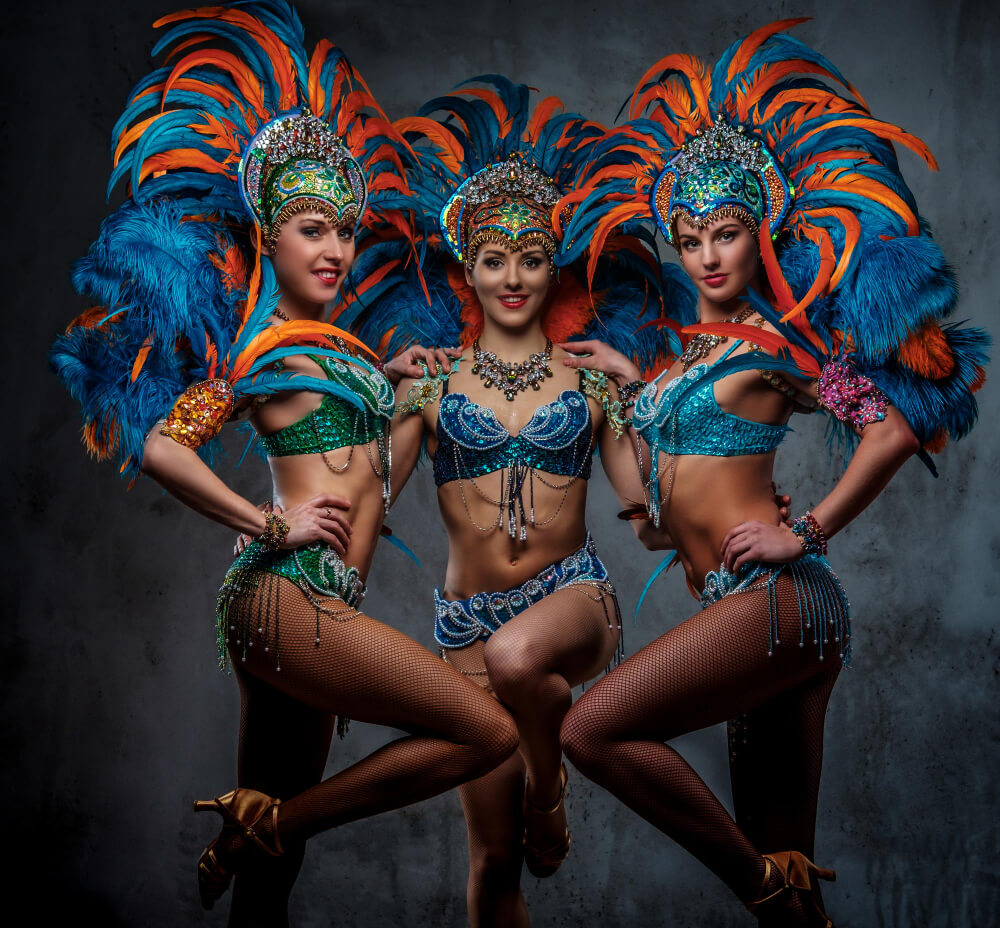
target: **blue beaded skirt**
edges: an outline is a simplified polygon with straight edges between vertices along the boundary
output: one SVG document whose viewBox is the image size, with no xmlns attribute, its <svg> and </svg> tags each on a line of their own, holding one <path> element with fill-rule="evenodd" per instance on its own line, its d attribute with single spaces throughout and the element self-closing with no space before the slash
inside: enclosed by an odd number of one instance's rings
<svg viewBox="0 0 1000 928">
<path fill-rule="evenodd" d="M 850 604 L 839 579 L 825 557 L 810 553 L 789 564 L 747 562 L 734 575 L 723 566 L 706 574 L 701 600 L 703 609 L 729 596 L 750 591 L 767 590 L 769 606 L 769 655 L 779 643 L 777 594 L 775 588 L 778 577 L 784 575 L 792 579 L 797 596 L 800 621 L 799 647 L 804 646 L 808 632 L 814 644 L 818 645 L 820 659 L 824 658 L 824 646 L 833 643 L 845 667 L 849 665 L 851 653 Z"/>
<path fill-rule="evenodd" d="M 588 532 L 583 547 L 560 561 L 546 567 L 534 577 L 515 587 L 503 592 L 482 592 L 462 600 L 444 600 L 438 588 L 434 590 L 435 619 L 435 639 L 442 647 L 452 649 L 465 647 L 480 639 L 485 640 L 503 624 L 558 590 L 574 586 L 591 586 L 613 596 L 615 591 L 604 565 L 597 555 L 594 541 Z"/>
</svg>

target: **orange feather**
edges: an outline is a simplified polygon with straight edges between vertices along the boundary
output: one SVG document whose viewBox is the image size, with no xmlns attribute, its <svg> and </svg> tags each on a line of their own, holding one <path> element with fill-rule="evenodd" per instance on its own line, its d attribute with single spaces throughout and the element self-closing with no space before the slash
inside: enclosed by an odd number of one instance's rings
<svg viewBox="0 0 1000 928">
<path fill-rule="evenodd" d="M 818 132 L 842 126 L 850 126 L 862 128 L 881 138 L 901 144 L 909 148 L 925 161 L 932 170 L 939 170 L 939 165 L 926 144 L 920 139 L 896 126 L 873 118 L 848 118 L 831 121 L 820 127 L 815 128 L 804 134 L 796 143 L 796 148 Z"/>
<path fill-rule="evenodd" d="M 197 149 L 177 149 L 156 154 L 151 156 L 144 161 L 139 174 L 140 185 L 150 174 L 174 169 L 195 167 L 209 173 L 214 173 L 229 177 L 231 173 L 223 166 L 209 156 Z"/>
<path fill-rule="evenodd" d="M 769 226 L 765 219 L 765 225 L 760 231 L 758 238 L 761 255 L 767 277 L 780 309 L 786 313 L 794 304 L 794 298 L 791 289 L 780 268 L 774 250 Z"/>
<path fill-rule="evenodd" d="M 718 322 L 714 323 L 701 323 L 685 326 L 681 331 L 687 335 L 705 333 L 736 337 L 756 344 L 776 354 L 783 350 L 788 351 L 800 371 L 807 377 L 818 377 L 821 371 L 814 358 L 803 350 L 776 333 L 747 324 L 727 322 Z"/>
<path fill-rule="evenodd" d="M 907 235 L 919 235 L 919 225 L 916 217 L 904 200 L 888 187 L 870 178 L 846 170 L 826 171 L 819 169 L 805 179 L 804 185 L 807 189 L 836 190 L 862 196 L 886 207 L 896 213 L 907 224 Z"/>
<path fill-rule="evenodd" d="M 130 378 L 130 382 L 135 382 L 147 358 L 152 346 L 153 342 L 151 334 L 145 340 L 138 353 L 131 369 Z"/>
<path fill-rule="evenodd" d="M 832 241 L 826 230 L 818 226 L 804 225 L 801 232 L 820 248 L 820 262 L 816 277 L 807 292 L 799 302 L 782 316 L 781 322 L 786 322 L 797 316 L 817 298 L 828 291 L 828 287 L 834 270 L 836 259 Z"/>
<path fill-rule="evenodd" d="M 693 95 L 695 108 L 699 116 L 704 119 L 710 118 L 708 99 L 711 88 L 709 69 L 703 61 L 692 56 L 680 54 L 673 54 L 665 57 L 652 66 L 642 78 L 637 86 L 636 93 L 657 75 L 667 70 L 676 70 L 688 77 Z M 635 118 L 642 112 L 633 104 L 630 109 L 630 118 Z"/>
<path fill-rule="evenodd" d="M 499 137 L 504 137 L 509 133 L 512 123 L 507 110 L 498 94 L 490 89 L 475 87 L 461 87 L 452 92 L 456 95 L 466 95 L 478 98 L 486 102 L 493 112 L 500 126 Z"/>
<path fill-rule="evenodd" d="M 525 134 L 528 141 L 533 145 L 537 144 L 541 130 L 555 112 L 564 110 L 564 104 L 558 97 L 550 96 L 540 101 L 535 108 Z"/>
<path fill-rule="evenodd" d="M 216 50 L 203 50 L 187 55 L 175 65 L 164 86 L 164 96 L 169 93 L 175 82 L 189 70 L 200 65 L 212 65 L 226 72 L 232 77 L 242 95 L 252 106 L 257 114 L 264 118 L 268 117 L 268 111 L 264 104 L 262 90 L 259 82 L 243 61 L 232 53 Z"/>
<path fill-rule="evenodd" d="M 911 333 L 901 346 L 898 353 L 901 362 L 920 376 L 931 379 L 943 379 L 951 374 L 955 365 L 955 358 L 939 325 L 934 320 L 930 320 L 917 330 Z"/>
<path fill-rule="evenodd" d="M 592 286 L 596 265 L 601 255 L 605 241 L 618 225 L 638 216 L 648 215 L 648 207 L 646 203 L 624 203 L 612 208 L 602 219 L 596 229 L 589 246 L 590 254 L 587 265 L 587 275 L 588 287 Z"/>
<path fill-rule="evenodd" d="M 463 150 L 452 133 L 434 120 L 424 117 L 409 117 L 394 121 L 393 125 L 400 133 L 413 132 L 421 135 L 438 148 L 442 162 L 447 169 L 457 174 L 464 157 Z"/>
<path fill-rule="evenodd" d="M 808 17 L 775 21 L 756 30 L 744 39 L 730 63 L 727 75 L 727 82 L 732 81 L 736 74 L 746 68 L 758 48 L 772 36 L 777 33 L 805 22 L 810 21 Z"/>
<path fill-rule="evenodd" d="M 856 215 L 848 209 L 839 207 L 829 207 L 809 211 L 806 215 L 817 218 L 829 216 L 837 219 L 844 228 L 845 236 L 844 248 L 836 268 L 829 282 L 829 290 L 833 291 L 840 283 L 843 276 L 846 271 L 861 234 L 860 223 Z"/>
</svg>

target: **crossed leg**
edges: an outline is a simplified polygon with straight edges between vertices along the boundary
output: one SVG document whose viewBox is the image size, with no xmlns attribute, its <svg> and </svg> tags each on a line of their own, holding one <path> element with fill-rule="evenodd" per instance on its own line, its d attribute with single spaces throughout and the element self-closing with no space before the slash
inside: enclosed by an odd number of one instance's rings
<svg viewBox="0 0 1000 928">
<path fill-rule="evenodd" d="M 448 662 L 490 690 L 510 709 L 519 730 L 521 762 L 512 759 L 488 776 L 460 788 L 469 833 L 470 873 L 467 895 L 472 928 L 500 925 L 523 928 L 530 922 L 520 889 L 525 781 L 527 773 L 527 798 L 537 808 L 550 808 L 559 798 L 561 753 L 558 737 L 562 721 L 571 704 L 571 688 L 597 675 L 613 658 L 620 634 L 613 596 L 591 587 L 571 587 L 555 592 L 505 624 L 487 640 L 448 653 Z M 564 834 L 566 823 L 564 812 L 545 817 L 553 844 Z"/>
<path fill-rule="evenodd" d="M 290 725 L 311 718 L 311 745 L 301 773 L 303 789 L 283 800 L 277 811 L 277 831 L 282 845 L 300 848 L 309 837 L 332 827 L 429 798 L 493 769 L 517 749 L 517 731 L 512 719 L 497 702 L 408 636 L 361 613 L 339 621 L 321 614 L 318 636 L 316 609 L 296 585 L 279 577 L 279 622 L 259 626 L 252 643 L 231 654 L 252 701 L 262 692 L 271 692 L 274 712 L 288 712 Z M 321 782 L 320 746 L 325 760 L 332 717 L 338 715 L 401 729 L 410 735 L 394 740 L 355 764 Z M 261 855 L 243 853 L 249 846 L 240 832 L 231 831 L 216 853 L 244 867 L 265 867 L 272 859 L 253 861 Z M 253 740 L 243 745 L 242 772 L 246 776 L 270 748 Z M 231 921 L 231 925 L 284 924 L 277 917 L 271 922 L 241 903 Z M 292 858 L 287 867 L 267 871 L 290 886 L 299 866 Z M 269 816 L 256 825 L 257 836 L 273 847 Z M 280 669 L 276 666 L 280 632 Z M 275 765 L 284 759 L 276 752 Z"/>
<path fill-rule="evenodd" d="M 765 869 L 761 852 L 684 759 L 665 742 L 682 734 L 759 710 L 764 740 L 751 771 L 763 781 L 769 765 L 765 805 L 752 807 L 744 792 L 738 804 L 743 818 L 758 819 L 783 805 L 779 819 L 786 823 L 801 812 L 807 813 L 796 834 L 755 834 L 756 840 L 786 838 L 811 846 L 826 700 L 841 667 L 835 654 L 820 662 L 818 648 L 809 641 L 799 648 L 799 599 L 793 581 L 782 575 L 776 582 L 779 636 L 784 641 L 768 656 L 768 591 L 749 591 L 723 599 L 661 636 L 589 690 L 572 710 L 563 724 L 562 741 L 568 756 L 579 769 L 677 841 L 717 874 L 745 902 L 758 897 Z M 806 774 L 790 794 L 776 795 L 774 768 L 790 750 Z M 763 753 L 765 743 L 782 750 L 775 762 Z M 782 768 L 782 788 L 788 778 Z"/>
</svg>

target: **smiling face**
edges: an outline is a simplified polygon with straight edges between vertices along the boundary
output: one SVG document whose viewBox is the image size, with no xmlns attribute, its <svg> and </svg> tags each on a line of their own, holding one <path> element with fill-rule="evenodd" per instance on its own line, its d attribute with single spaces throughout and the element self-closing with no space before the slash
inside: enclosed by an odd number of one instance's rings
<svg viewBox="0 0 1000 928">
<path fill-rule="evenodd" d="M 680 216 L 676 219 L 675 226 L 682 266 L 697 288 L 702 299 L 712 303 L 727 303 L 738 298 L 749 284 L 759 291 L 759 247 L 756 239 L 740 220 L 729 217 L 722 217 L 704 228 L 697 228 Z"/>
<path fill-rule="evenodd" d="M 271 255 L 275 271 L 283 296 L 302 304 L 317 304 L 321 306 L 334 298 L 354 259 L 355 249 L 353 225 L 335 226 L 319 211 L 309 211 L 296 214 L 283 223 Z"/>
<path fill-rule="evenodd" d="M 543 307 L 551 281 L 548 256 L 542 247 L 534 245 L 516 253 L 503 245 L 487 242 L 480 247 L 471 271 L 466 269 L 467 282 L 475 289 L 486 318 L 501 328 L 510 329 L 523 329 L 537 319 Z"/>
</svg>

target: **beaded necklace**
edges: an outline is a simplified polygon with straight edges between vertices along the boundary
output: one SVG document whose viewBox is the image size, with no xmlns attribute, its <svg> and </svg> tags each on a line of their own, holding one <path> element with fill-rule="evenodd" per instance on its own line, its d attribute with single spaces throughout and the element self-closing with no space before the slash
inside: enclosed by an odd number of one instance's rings
<svg viewBox="0 0 1000 928">
<path fill-rule="evenodd" d="M 527 389 L 529 385 L 536 391 L 540 389 L 541 384 L 546 377 L 552 377 L 553 373 L 549 365 L 553 343 L 547 337 L 544 351 L 531 354 L 525 362 L 505 362 L 494 353 L 482 350 L 478 337 L 473 343 L 474 359 L 472 373 L 478 375 L 487 388 L 495 386 L 503 393 L 508 401 L 513 401 L 518 393 Z"/>
</svg>

